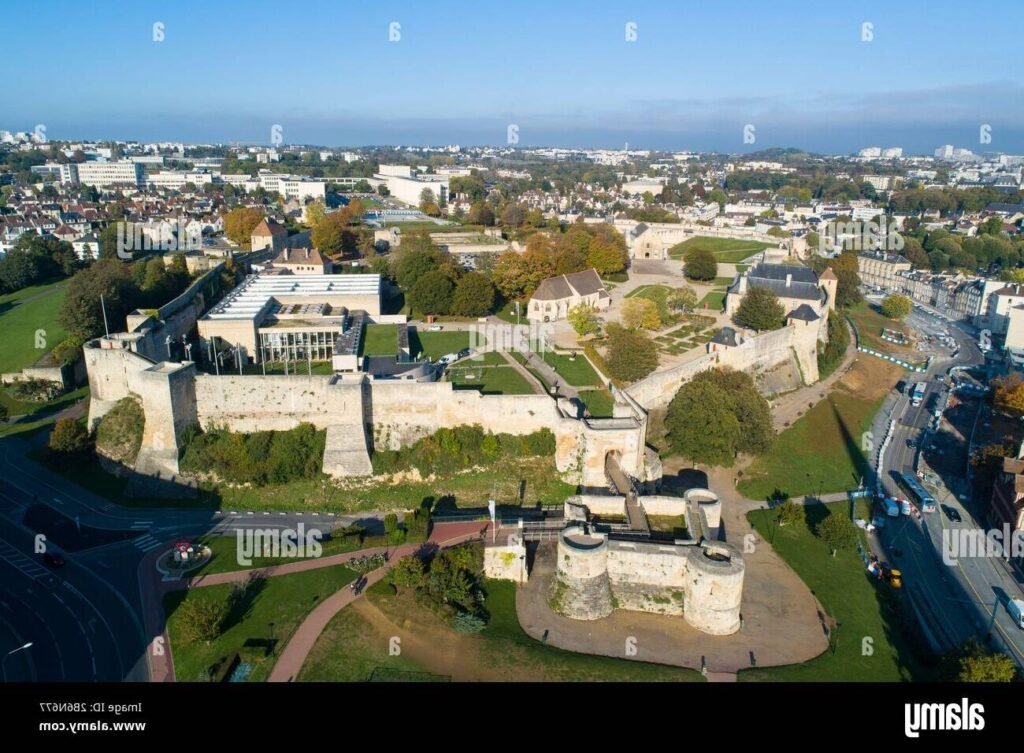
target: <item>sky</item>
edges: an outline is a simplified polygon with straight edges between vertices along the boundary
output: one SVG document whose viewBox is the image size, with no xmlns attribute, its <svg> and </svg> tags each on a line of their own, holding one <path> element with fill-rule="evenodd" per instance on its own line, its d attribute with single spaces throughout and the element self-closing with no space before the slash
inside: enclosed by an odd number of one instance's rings
<svg viewBox="0 0 1024 753">
<path fill-rule="evenodd" d="M 3 13 L 4 88 L 0 92 L 0 129 L 30 131 L 41 123 L 50 139 L 103 139 L 270 144 L 276 125 L 285 143 L 331 146 L 398 145 L 505 145 L 512 130 L 521 146 L 593 147 L 748 152 L 773 147 L 791 147 L 845 155 L 867 146 L 902 146 L 907 154 L 929 153 L 945 142 L 983 152 L 1024 153 L 1024 100 L 1018 37 L 1024 13 L 1020 0 L 865 2 L 699 0 L 609 2 L 602 0 L 417 2 L 140 0 L 4 0 Z"/>
</svg>

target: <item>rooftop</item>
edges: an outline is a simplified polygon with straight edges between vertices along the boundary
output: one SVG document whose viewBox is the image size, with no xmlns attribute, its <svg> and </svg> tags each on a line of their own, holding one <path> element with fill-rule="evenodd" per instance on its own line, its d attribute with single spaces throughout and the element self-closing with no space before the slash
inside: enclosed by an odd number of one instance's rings
<svg viewBox="0 0 1024 753">
<path fill-rule="evenodd" d="M 380 295 L 381 277 L 375 274 L 347 275 L 272 275 L 256 274 L 248 277 L 205 315 L 204 319 L 253 319 L 274 302 L 285 305 L 290 297 L 305 298 L 369 295 Z"/>
</svg>

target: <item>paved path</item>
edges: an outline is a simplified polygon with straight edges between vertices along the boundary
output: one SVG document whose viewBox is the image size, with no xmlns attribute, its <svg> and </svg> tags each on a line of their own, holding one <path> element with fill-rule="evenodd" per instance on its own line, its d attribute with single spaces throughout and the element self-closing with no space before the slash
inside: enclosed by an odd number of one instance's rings
<svg viewBox="0 0 1024 753">
<path fill-rule="evenodd" d="M 342 609 L 361 596 L 366 589 L 381 580 L 401 557 L 412 554 L 422 545 L 408 544 L 396 549 L 385 565 L 367 574 L 367 583 L 358 595 L 347 585 L 320 603 L 304 620 L 292 635 L 268 678 L 268 682 L 290 682 L 296 680 L 309 653 L 332 618 Z M 437 524 L 429 542 L 441 547 L 447 547 L 473 540 L 478 540 L 487 522 L 468 524 Z"/>
</svg>

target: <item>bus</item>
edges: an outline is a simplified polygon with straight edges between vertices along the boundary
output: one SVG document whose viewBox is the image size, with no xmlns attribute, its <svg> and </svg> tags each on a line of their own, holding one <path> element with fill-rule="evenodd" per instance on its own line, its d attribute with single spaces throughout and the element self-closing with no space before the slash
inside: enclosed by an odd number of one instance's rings
<svg viewBox="0 0 1024 753">
<path fill-rule="evenodd" d="M 915 407 L 920 406 L 923 400 L 925 394 L 926 388 L 925 382 L 917 382 L 913 387 L 911 394 L 911 405 Z"/>
<path fill-rule="evenodd" d="M 915 475 L 908 473 L 897 474 L 898 479 L 901 484 L 908 492 L 911 498 L 921 511 L 927 513 L 936 511 L 937 505 L 934 499 L 921 484 Z"/>
</svg>

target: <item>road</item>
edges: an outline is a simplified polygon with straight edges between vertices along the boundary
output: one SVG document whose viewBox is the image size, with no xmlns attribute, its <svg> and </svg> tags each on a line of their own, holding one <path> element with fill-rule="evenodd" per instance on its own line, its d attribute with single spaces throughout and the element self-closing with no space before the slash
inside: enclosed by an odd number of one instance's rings
<svg viewBox="0 0 1024 753">
<path fill-rule="evenodd" d="M 162 629 L 162 620 L 147 619 L 142 592 L 159 577 L 148 558 L 146 567 L 139 568 L 146 556 L 170 549 L 174 542 L 209 535 L 229 535 L 248 528 L 273 529 L 319 528 L 326 533 L 334 527 L 358 523 L 374 532 L 382 531 L 384 511 L 345 515 L 295 512 L 217 511 L 208 509 L 138 508 L 116 505 L 48 471 L 25 457 L 31 446 L 18 437 L 0 438 L 0 657 L 30 641 L 32 646 L 3 659 L 0 675 L 4 681 L 76 681 L 85 682 L 148 681 L 151 677 L 150 659 L 145 652 Z M 40 510 L 60 524 L 60 534 L 49 529 L 51 540 L 41 542 L 39 518 L 25 515 Z M 65 565 L 53 567 L 44 561 L 40 546 L 64 555 Z"/>
<path fill-rule="evenodd" d="M 1011 622 L 1003 605 L 1008 597 L 1024 596 L 1006 563 L 995 557 L 961 557 L 955 562 L 942 558 L 949 538 L 961 529 L 978 529 L 982 527 L 965 505 L 947 486 L 951 486 L 966 500 L 967 480 L 964 472 L 959 479 L 948 475 L 939 483 L 932 484 L 940 509 L 934 513 L 892 519 L 877 534 L 883 550 L 903 571 L 905 591 L 912 600 L 928 640 L 937 650 L 947 650 L 971 637 L 985 642 L 991 632 L 992 645 L 1012 655 L 1018 664 L 1024 667 L 1024 633 Z M 955 338 L 959 350 L 935 357 L 926 374 L 908 374 L 906 382 L 927 381 L 928 387 L 920 407 L 911 405 L 909 390 L 888 400 L 875 427 L 894 419 L 893 436 L 879 468 L 879 485 L 886 493 L 906 498 L 907 492 L 896 484 L 892 473 L 914 473 L 925 468 L 920 453 L 936 439 L 933 400 L 941 388 L 935 377 L 949 374 L 954 367 L 983 365 L 985 360 L 969 327 L 938 320 L 916 309 L 907 323 L 928 335 L 943 329 Z M 953 522 L 943 511 L 944 506 L 958 511 L 962 522 Z"/>
</svg>

